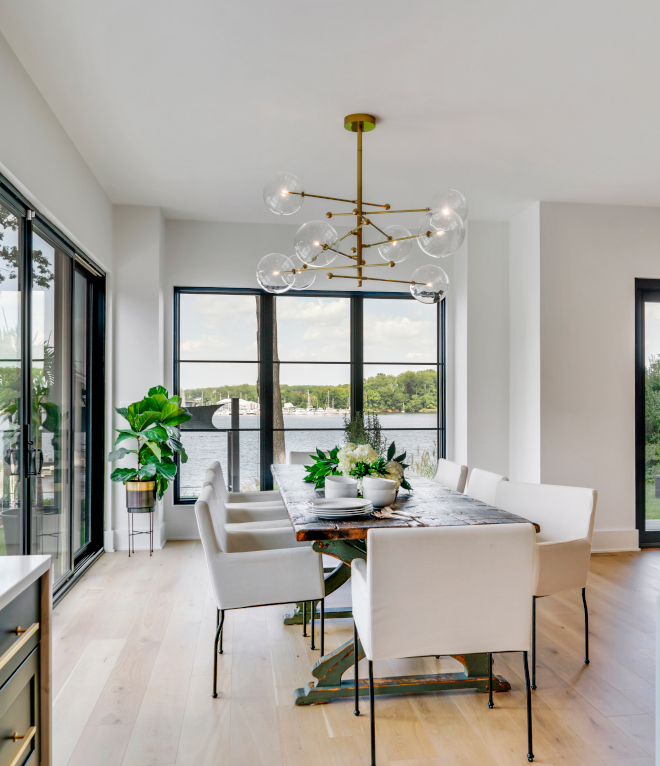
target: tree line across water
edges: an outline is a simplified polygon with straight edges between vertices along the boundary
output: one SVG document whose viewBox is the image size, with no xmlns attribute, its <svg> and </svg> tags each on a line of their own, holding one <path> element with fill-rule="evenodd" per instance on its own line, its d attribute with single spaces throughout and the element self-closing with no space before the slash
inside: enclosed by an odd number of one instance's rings
<svg viewBox="0 0 660 766">
<path fill-rule="evenodd" d="M 437 374 L 435 368 L 421 371 L 406 371 L 396 375 L 381 373 L 364 379 L 364 399 L 365 409 L 378 412 L 435 412 L 437 408 Z M 348 409 L 350 401 L 350 386 L 346 384 L 336 386 L 310 385 L 291 385 L 279 383 L 282 406 L 289 402 L 295 408 L 306 408 L 309 403 L 312 407 Z M 258 390 L 256 385 L 242 384 L 243 385 L 189 388 L 185 390 L 186 403 L 191 403 L 196 399 L 201 404 L 211 404 L 227 398 L 237 397 L 250 401 L 258 401 Z"/>
</svg>

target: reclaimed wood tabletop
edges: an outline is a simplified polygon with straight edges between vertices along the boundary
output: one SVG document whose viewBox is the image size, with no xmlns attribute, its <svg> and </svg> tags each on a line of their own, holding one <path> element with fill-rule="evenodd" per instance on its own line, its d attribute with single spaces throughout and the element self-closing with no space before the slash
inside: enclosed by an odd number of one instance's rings
<svg viewBox="0 0 660 766">
<path fill-rule="evenodd" d="M 412 475 L 406 476 L 414 491 L 400 490 L 396 501 L 390 508 L 414 515 L 420 523 L 393 518 L 379 519 L 368 516 L 349 521 L 333 521 L 321 519 L 311 513 L 307 506 L 310 501 L 323 497 L 323 493 L 315 490 L 313 483 L 304 481 L 305 467 L 301 465 L 273 465 L 272 469 L 275 485 L 280 491 L 295 530 L 297 541 L 343 540 L 365 540 L 369 529 L 387 527 L 399 528 L 423 525 L 429 527 L 515 523 L 533 523 L 538 533 L 541 528 L 531 519 L 527 519 L 491 506 L 462 494 L 448 489 L 429 479 Z"/>
</svg>

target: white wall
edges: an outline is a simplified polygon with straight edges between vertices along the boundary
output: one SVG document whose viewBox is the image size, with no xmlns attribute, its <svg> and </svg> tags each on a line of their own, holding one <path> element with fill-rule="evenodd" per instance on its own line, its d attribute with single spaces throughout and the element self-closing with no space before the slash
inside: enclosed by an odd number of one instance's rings
<svg viewBox="0 0 660 766">
<path fill-rule="evenodd" d="M 509 469 L 509 225 L 505 222 L 486 222 L 472 221 L 469 226 L 469 240 L 466 260 L 467 268 L 467 294 L 463 302 L 467 325 L 467 340 L 464 353 L 466 357 L 466 463 L 470 468 L 477 467 L 507 476 Z"/>
<path fill-rule="evenodd" d="M 114 260 L 115 264 L 112 325 L 114 348 L 112 371 L 112 407 L 123 407 L 142 398 L 152 386 L 165 384 L 165 362 L 164 301 L 161 277 L 164 259 L 164 237 L 165 223 L 159 208 L 135 206 L 116 206 L 114 210 Z M 127 519 L 124 487 L 117 483 L 113 489 L 104 542 L 106 549 L 127 548 Z M 162 507 L 159 507 L 154 522 L 155 535 L 154 545 L 160 548 L 166 539 Z M 113 415 L 113 428 L 125 427 L 126 423 L 118 414 Z M 147 547 L 147 536 L 141 536 L 136 539 L 136 547 Z M 135 529 L 146 528 L 147 518 L 135 520 Z M 125 459 L 125 465 L 135 464 L 129 459 Z"/>
<path fill-rule="evenodd" d="M 540 413 L 541 370 L 540 363 L 540 207 L 538 202 L 510 221 L 509 306 L 509 392 L 510 410 L 509 439 L 509 478 L 514 481 L 539 482 L 541 474 L 540 463 L 541 426 Z"/>
<path fill-rule="evenodd" d="M 2 117 L 0 121 L 0 171 L 44 214 L 64 231 L 77 245 L 106 269 L 112 269 L 112 204 L 105 193 L 4 38 L 0 34 L 0 71 L 2 79 Z"/>
<path fill-rule="evenodd" d="M 652 208 L 576 204 L 541 203 L 541 473 L 543 481 L 595 487 L 599 493 L 594 544 L 600 549 L 636 548 L 635 511 L 635 371 L 634 278 L 660 278 L 660 209 Z"/>
</svg>

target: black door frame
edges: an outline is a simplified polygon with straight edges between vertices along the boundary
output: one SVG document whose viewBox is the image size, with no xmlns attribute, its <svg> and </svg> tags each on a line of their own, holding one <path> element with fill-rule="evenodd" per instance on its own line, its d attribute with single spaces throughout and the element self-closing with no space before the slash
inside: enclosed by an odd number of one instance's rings
<svg viewBox="0 0 660 766">
<path fill-rule="evenodd" d="M 105 384 L 105 274 L 75 244 L 48 221 L 13 185 L 0 175 L 0 202 L 20 218 L 18 278 L 21 301 L 21 421 L 20 490 L 22 521 L 22 545 L 24 554 L 30 553 L 32 535 L 30 485 L 28 474 L 28 429 L 31 419 L 31 270 L 32 241 L 34 228 L 46 239 L 60 247 L 72 259 L 71 278 L 71 298 L 76 267 L 82 270 L 90 281 L 91 300 L 89 308 L 90 330 L 88 342 L 92 355 L 90 359 L 89 378 L 90 389 L 94 402 L 90 409 L 90 440 L 93 444 L 89 476 L 91 508 L 97 511 L 92 516 L 90 543 L 75 558 L 71 538 L 70 545 L 71 564 L 68 574 L 53 585 L 55 594 L 64 592 L 87 563 L 102 551 L 105 507 Z M 70 456 L 73 460 L 73 428 L 71 428 Z M 73 337 L 73 321 L 70 322 L 71 349 Z M 70 480 L 69 495 L 72 501 L 73 483 Z M 73 313 L 73 299 L 69 309 Z M 70 387 L 74 385 L 70 374 Z M 72 523 L 68 533 L 72 536 Z"/>
<path fill-rule="evenodd" d="M 647 293 L 660 293 L 660 279 L 635 279 L 635 286 L 635 470 L 636 500 L 636 524 L 639 534 L 639 547 L 660 547 L 660 531 L 646 531 L 645 500 L 646 489 L 645 424 L 645 372 L 646 368 L 645 347 L 645 314 L 644 309 Z"/>
</svg>

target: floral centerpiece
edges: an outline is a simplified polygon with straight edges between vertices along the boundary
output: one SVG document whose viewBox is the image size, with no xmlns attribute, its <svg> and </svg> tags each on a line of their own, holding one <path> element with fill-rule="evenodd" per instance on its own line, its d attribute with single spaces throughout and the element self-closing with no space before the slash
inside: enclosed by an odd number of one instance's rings
<svg viewBox="0 0 660 766">
<path fill-rule="evenodd" d="M 358 482 L 358 491 L 362 490 L 362 479 L 366 476 L 373 476 L 385 478 L 395 481 L 397 490 L 401 487 L 410 491 L 412 487 L 404 476 L 405 469 L 409 466 L 405 462 L 406 452 L 396 456 L 395 441 L 390 444 L 384 457 L 376 448 L 382 449 L 382 440 L 380 436 L 380 426 L 372 415 L 366 430 L 363 417 L 359 415 L 345 426 L 346 434 L 362 440 L 362 444 L 349 440 L 341 447 L 336 447 L 325 453 L 317 448 L 316 453 L 311 455 L 313 461 L 312 465 L 306 466 L 307 474 L 304 481 L 313 482 L 318 489 L 324 487 L 326 477 L 330 475 L 341 475 L 356 478 Z M 374 446 L 369 441 L 375 442 Z"/>
</svg>

